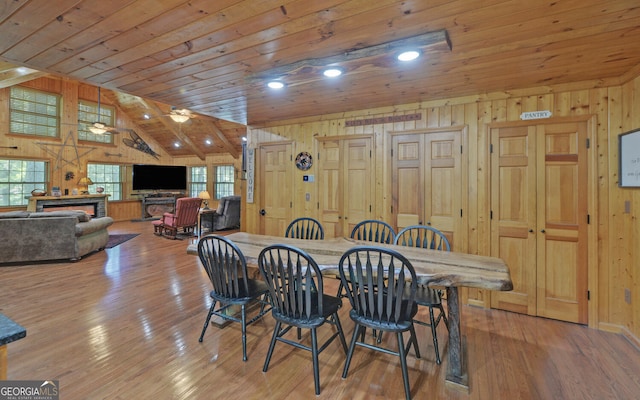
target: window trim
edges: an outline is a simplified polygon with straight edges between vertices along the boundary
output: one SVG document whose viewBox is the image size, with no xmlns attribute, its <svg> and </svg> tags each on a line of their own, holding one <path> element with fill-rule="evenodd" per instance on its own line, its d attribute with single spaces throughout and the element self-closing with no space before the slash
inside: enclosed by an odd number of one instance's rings
<svg viewBox="0 0 640 400">
<path fill-rule="evenodd" d="M 10 87 L 8 98 L 9 104 L 8 106 L 9 116 L 8 120 L 9 124 L 8 129 L 9 133 L 25 137 L 59 138 L 61 137 L 62 109 L 62 96 L 58 93 L 41 90 L 19 85 Z M 13 108 L 12 104 L 14 100 L 19 101 L 27 101 L 13 96 L 13 90 L 20 90 L 27 92 L 49 96 L 55 98 L 56 102 L 55 106 L 56 110 L 55 116 L 48 114 L 29 112 Z M 13 117 L 15 113 L 28 113 L 29 115 L 40 116 L 44 118 L 55 119 L 55 126 L 46 125 L 31 123 L 20 121 L 14 121 Z M 20 131 L 15 131 L 11 128 L 14 123 L 54 129 L 55 133 L 54 135 L 33 133 L 27 133 Z M 44 104 L 42 103 L 28 102 L 32 104 Z"/>
</svg>

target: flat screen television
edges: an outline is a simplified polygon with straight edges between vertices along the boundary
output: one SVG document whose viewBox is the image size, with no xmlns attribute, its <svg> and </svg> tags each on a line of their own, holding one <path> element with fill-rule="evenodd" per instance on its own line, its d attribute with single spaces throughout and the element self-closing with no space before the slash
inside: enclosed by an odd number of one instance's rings
<svg viewBox="0 0 640 400">
<path fill-rule="evenodd" d="M 182 166 L 157 165 L 133 164 L 132 190 L 152 190 L 157 191 L 161 190 L 174 191 L 185 191 L 187 188 L 187 166 Z"/>
</svg>

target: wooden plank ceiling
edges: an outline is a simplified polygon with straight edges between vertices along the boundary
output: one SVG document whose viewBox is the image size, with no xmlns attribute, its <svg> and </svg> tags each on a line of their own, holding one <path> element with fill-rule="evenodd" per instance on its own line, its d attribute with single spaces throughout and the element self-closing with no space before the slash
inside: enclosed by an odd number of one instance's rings
<svg viewBox="0 0 640 400">
<path fill-rule="evenodd" d="M 141 127 L 176 137 L 185 135 L 195 143 L 190 152 L 199 156 L 197 143 L 207 134 L 218 137 L 217 151 L 237 152 L 244 126 L 308 116 L 348 112 L 354 110 L 547 85 L 559 85 L 596 80 L 596 85 L 616 84 L 640 74 L 640 8 L 637 0 L 565 0 L 543 1 L 499 0 L 278 0 L 162 0 L 59 0 L 55 1 L 15 0 L 0 4 L 0 61 L 0 88 L 46 73 L 69 78 L 107 89 L 102 92 Z M 201 116 L 178 128 L 174 125 L 141 121 L 142 109 L 165 113 L 170 106 L 189 109 Z M 421 47 L 424 57 L 403 66 L 394 59 L 394 42 L 428 37 Z M 325 61 L 341 66 L 347 74 L 332 80 L 318 77 Z M 266 78 L 280 78 L 288 86 L 275 92 L 265 86 Z"/>
</svg>

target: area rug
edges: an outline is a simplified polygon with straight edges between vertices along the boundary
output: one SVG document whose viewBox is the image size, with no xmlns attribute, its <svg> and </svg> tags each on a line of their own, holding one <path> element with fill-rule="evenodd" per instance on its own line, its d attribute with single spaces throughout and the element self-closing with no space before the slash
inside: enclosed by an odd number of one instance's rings
<svg viewBox="0 0 640 400">
<path fill-rule="evenodd" d="M 105 247 L 106 248 L 112 248 L 121 244 L 139 235 L 140 234 L 110 234 L 109 237 L 108 241 Z"/>
</svg>

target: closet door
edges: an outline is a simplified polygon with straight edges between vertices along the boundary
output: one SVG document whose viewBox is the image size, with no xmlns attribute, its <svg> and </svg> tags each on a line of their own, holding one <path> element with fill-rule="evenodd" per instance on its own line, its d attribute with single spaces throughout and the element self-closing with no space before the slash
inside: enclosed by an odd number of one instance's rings
<svg viewBox="0 0 640 400">
<path fill-rule="evenodd" d="M 496 128 L 491 130 L 492 152 L 491 157 L 492 175 L 491 226 L 491 243 L 492 255 L 503 258 L 509 267 L 514 288 L 511 292 L 491 292 L 491 307 L 578 323 L 587 323 L 587 203 L 586 122 Z"/>
<path fill-rule="evenodd" d="M 371 218 L 374 195 L 374 173 L 370 137 L 364 138 L 342 138 L 319 141 L 320 152 L 318 161 L 319 167 L 319 176 L 318 180 L 320 220 L 325 230 L 325 237 L 348 237 L 354 225 L 362 220 Z"/>
<path fill-rule="evenodd" d="M 545 317 L 584 324 L 588 323 L 587 268 L 587 226 L 588 222 L 587 197 L 587 123 L 543 124 L 537 127 L 537 146 L 539 150 L 537 160 L 538 183 L 537 226 L 537 315 Z"/>
<path fill-rule="evenodd" d="M 535 127 L 520 126 L 508 128 L 491 129 L 492 152 L 491 157 L 491 236 L 492 255 L 502 258 L 509 267 L 510 273 L 514 286 L 511 292 L 491 292 L 491 307 L 532 315 L 536 315 L 536 285 L 537 279 L 536 262 L 536 222 L 536 150 Z"/>
<path fill-rule="evenodd" d="M 341 161 L 342 157 L 341 146 L 340 140 L 324 140 L 320 142 L 320 151 L 318 163 L 316 163 L 319 167 L 318 186 L 319 194 L 319 219 L 325 231 L 325 237 L 341 237 L 345 236 L 343 223 L 342 219 L 343 215 L 343 209 Z"/>
<path fill-rule="evenodd" d="M 394 135 L 392 141 L 392 175 L 394 224 L 398 231 L 407 226 L 417 224 L 430 225 L 444 232 L 455 249 L 455 237 L 460 235 L 463 229 L 463 211 L 464 187 L 462 176 L 462 133 L 458 130 Z"/>
<path fill-rule="evenodd" d="M 344 222 L 344 236 L 350 236 L 352 230 L 355 225 L 363 220 L 372 218 L 373 212 L 373 206 L 372 202 L 375 197 L 374 186 L 375 182 L 374 177 L 375 176 L 372 159 L 371 139 L 351 139 L 343 141 L 343 148 L 346 155 L 344 166 L 343 174 Z"/>
</svg>

